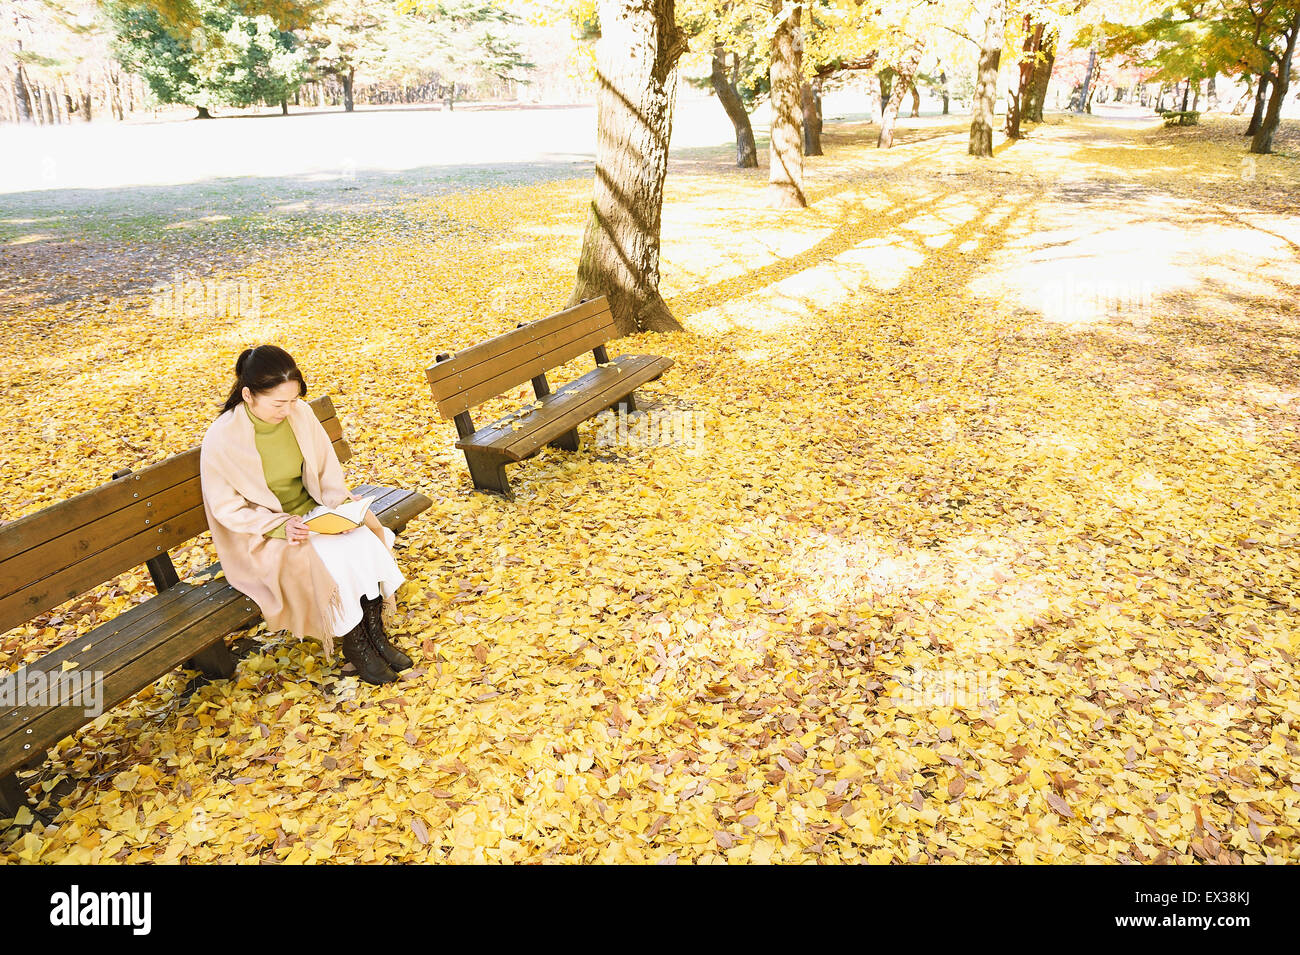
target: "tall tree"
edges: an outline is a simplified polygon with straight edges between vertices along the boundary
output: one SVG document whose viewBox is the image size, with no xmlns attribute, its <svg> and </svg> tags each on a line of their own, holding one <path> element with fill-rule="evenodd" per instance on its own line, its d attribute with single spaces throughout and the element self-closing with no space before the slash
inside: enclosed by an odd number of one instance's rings
<svg viewBox="0 0 1300 955">
<path fill-rule="evenodd" d="M 771 46 L 770 89 L 772 115 L 770 138 L 770 156 L 768 205 L 778 208 L 803 208 L 808 204 L 803 191 L 803 117 L 801 89 L 802 79 L 802 42 L 799 33 L 801 5 L 790 0 L 771 0 L 771 11 L 774 21 Z"/>
<path fill-rule="evenodd" d="M 972 117 L 968 150 L 969 155 L 981 157 L 991 157 L 994 153 L 992 143 L 997 92 L 997 84 L 1004 37 L 1007 0 L 985 0 L 982 37 L 980 41 L 975 93 L 972 102 Z"/>
<path fill-rule="evenodd" d="M 1290 15 L 1290 20 L 1283 19 L 1280 30 L 1274 27 L 1278 35 L 1277 45 L 1270 43 L 1265 49 L 1270 61 L 1267 72 L 1271 92 L 1267 109 L 1258 128 L 1252 138 L 1250 153 L 1265 154 L 1272 152 L 1272 142 L 1280 122 L 1282 106 L 1288 91 L 1292 65 L 1300 32 L 1300 2 L 1290 1 L 1291 10 L 1284 9 L 1289 5 L 1283 0 L 1278 0 L 1277 6 L 1283 8 L 1280 12 L 1283 17 Z"/>
<path fill-rule="evenodd" d="M 109 7 L 115 34 L 113 49 L 124 67 L 142 76 L 159 102 L 191 105 L 198 110 L 198 118 L 208 118 L 210 109 L 218 104 L 245 106 L 260 102 L 283 105 L 301 83 L 306 73 L 306 54 L 292 32 L 282 28 L 268 14 L 246 15 L 230 0 L 197 0 L 198 23 L 184 27 L 165 19 L 158 8 L 146 2 L 120 0 Z"/>
<path fill-rule="evenodd" d="M 322 75 L 338 77 L 342 85 L 344 110 L 350 113 L 354 108 L 354 83 L 357 69 L 371 62 L 384 51 L 384 38 L 379 32 L 397 14 L 391 4 L 376 3 L 371 0 L 329 0 L 306 30 L 317 80 Z"/>
<path fill-rule="evenodd" d="M 1023 36 L 1022 50 L 1015 79 L 1015 86 L 1009 89 L 1005 131 L 1009 139 L 1021 138 L 1021 118 L 1030 108 L 1035 71 L 1039 57 L 1045 25 L 1042 21 L 1034 22 L 1031 13 L 1025 13 L 1023 19 Z"/>
<path fill-rule="evenodd" d="M 730 69 L 728 62 L 728 52 L 720 40 L 714 43 L 710 79 L 712 87 L 734 128 L 736 147 L 736 166 L 743 168 L 752 168 L 758 165 L 756 144 L 748 112 L 739 87 L 739 54 L 732 52 L 730 56 Z"/>
<path fill-rule="evenodd" d="M 896 61 L 891 87 L 887 99 L 882 104 L 881 128 L 878 137 L 877 148 L 888 148 L 892 146 L 894 135 L 894 128 L 902 101 L 909 89 L 913 87 L 923 51 L 923 41 L 915 38 Z"/>
<path fill-rule="evenodd" d="M 750 116 L 754 103 L 768 91 L 768 53 L 766 39 L 760 34 L 767 15 L 751 0 L 679 0 L 677 14 L 679 23 L 694 46 L 711 50 L 710 72 L 706 82 L 718 99 L 734 130 L 738 167 L 750 168 L 758 166 L 757 149 Z M 704 85 L 692 80 L 687 80 L 696 85 Z"/>
<path fill-rule="evenodd" d="M 681 329 L 659 293 L 660 228 L 664 185 L 674 109 L 677 61 L 687 48 L 686 37 L 676 24 L 673 0 L 598 0 L 600 38 L 596 46 L 597 82 L 597 140 L 595 180 L 571 304 L 603 294 L 608 298 L 617 328 L 623 335 L 642 330 L 664 331 Z"/>
<path fill-rule="evenodd" d="M 1059 28 L 1047 25 L 1040 39 L 1029 88 L 1025 96 L 1023 107 L 1023 118 L 1035 123 L 1042 123 L 1047 91 L 1051 78 L 1059 36 Z"/>
</svg>

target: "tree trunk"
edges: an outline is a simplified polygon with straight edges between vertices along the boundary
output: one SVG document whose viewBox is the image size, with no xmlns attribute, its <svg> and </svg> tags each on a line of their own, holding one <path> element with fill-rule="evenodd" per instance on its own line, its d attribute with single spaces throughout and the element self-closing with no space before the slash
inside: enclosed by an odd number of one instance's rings
<svg viewBox="0 0 1300 955">
<path fill-rule="evenodd" d="M 1270 78 L 1270 74 L 1266 71 L 1261 73 L 1256 91 L 1254 108 L 1251 119 L 1244 134 L 1253 137 L 1259 129 L 1262 122 L 1267 102 L 1267 90 Z"/>
<path fill-rule="evenodd" d="M 81 95 L 82 105 L 81 112 L 83 121 L 89 123 L 92 119 L 92 94 L 90 85 L 82 87 Z"/>
<path fill-rule="evenodd" d="M 922 41 L 916 41 L 906 51 L 895 69 L 888 101 L 882 112 L 881 128 L 877 144 L 877 148 L 890 148 L 893 142 L 896 120 L 903 98 L 914 84 L 915 75 L 919 67 L 923 49 Z"/>
<path fill-rule="evenodd" d="M 1277 75 L 1272 78 L 1273 91 L 1270 97 L 1268 108 L 1258 130 L 1254 135 L 1249 152 L 1257 154 L 1271 153 L 1273 137 L 1280 122 L 1281 111 L 1289 86 L 1290 71 L 1298 37 L 1300 37 L 1300 7 L 1298 7 L 1286 34 L 1286 48 L 1277 65 Z"/>
<path fill-rule="evenodd" d="M 1029 111 L 1033 94 L 1033 84 L 1044 27 L 1042 23 L 1034 25 L 1029 14 L 1025 14 L 1024 23 L 1026 34 L 1022 48 L 1022 56 L 1018 65 L 1018 86 L 1009 93 L 1006 121 L 1006 132 L 1009 138 L 1017 139 L 1021 137 L 1021 118 Z"/>
<path fill-rule="evenodd" d="M 345 112 L 350 112 L 354 111 L 354 80 L 355 70 L 350 68 L 346 74 L 342 74 L 343 94 L 343 100 Z"/>
<path fill-rule="evenodd" d="M 1045 32 L 1040 43 L 1038 59 L 1035 63 L 1028 101 L 1024 106 L 1023 118 L 1036 123 L 1042 123 L 1047 91 L 1054 65 L 1058 32 L 1053 28 Z"/>
<path fill-rule="evenodd" d="M 801 72 L 800 62 L 802 50 L 797 36 L 801 7 L 789 5 L 788 0 L 771 0 L 771 12 L 780 19 L 772 41 L 771 63 L 769 72 L 772 113 L 769 180 L 767 205 L 778 208 L 804 208 L 807 204 L 803 191 L 803 119 L 800 98 Z"/>
<path fill-rule="evenodd" d="M 206 106 L 196 106 L 197 112 L 196 119 L 208 119 L 212 118 Z"/>
<path fill-rule="evenodd" d="M 1089 109 L 1092 92 L 1092 84 L 1096 58 L 1096 50 L 1093 46 L 1089 51 L 1089 58 L 1076 110 L 1077 113 L 1082 113 Z"/>
<path fill-rule="evenodd" d="M 997 91 L 997 81 L 1005 27 L 1006 0 L 990 0 L 987 9 L 979 59 L 976 87 L 973 99 L 972 116 L 968 154 L 980 157 L 989 157 L 993 155 L 992 141 Z"/>
<path fill-rule="evenodd" d="M 34 117 L 29 87 L 26 81 L 22 64 L 19 63 L 15 72 L 13 83 L 17 114 L 18 122 L 32 122 Z"/>
<path fill-rule="evenodd" d="M 675 23 L 674 0 L 597 0 L 601 34 L 596 46 L 597 90 L 597 138 L 595 182 L 578 265 L 576 286 L 569 305 L 604 294 L 608 298 L 616 326 L 622 335 L 642 330 L 667 331 L 681 329 L 658 291 L 661 213 L 677 81 L 676 63 L 686 48 L 686 39 Z"/>
<path fill-rule="evenodd" d="M 118 120 L 125 121 L 125 112 L 123 108 L 121 97 L 120 78 L 120 74 L 116 73 L 111 74 L 113 105 L 115 114 Z"/>
<path fill-rule="evenodd" d="M 804 118 L 804 156 L 823 155 L 820 138 L 822 127 L 821 110 L 820 79 L 803 82 L 801 89 L 801 102 Z"/>
<path fill-rule="evenodd" d="M 891 67 L 876 72 L 878 84 L 879 102 L 879 112 L 883 118 L 888 102 L 892 95 L 895 72 Z"/>
<path fill-rule="evenodd" d="M 1189 77 L 1185 82 L 1184 86 L 1181 110 L 1184 112 L 1188 111 L 1191 86 L 1191 81 Z"/>
<path fill-rule="evenodd" d="M 919 118 L 920 100 L 919 88 L 917 87 L 914 82 L 910 84 L 910 92 L 912 99 L 912 103 L 910 115 L 913 118 Z"/>
<path fill-rule="evenodd" d="M 737 166 L 743 168 L 753 168 L 758 166 L 756 145 L 750 119 L 738 90 L 726 71 L 726 51 L 720 43 L 715 43 L 713 51 L 712 71 L 710 76 L 712 87 L 734 128 L 736 145 Z"/>
<path fill-rule="evenodd" d="M 946 76 L 946 72 L 941 71 L 939 77 L 941 86 L 942 108 L 942 115 L 949 115 L 949 91 L 948 80 Z"/>
</svg>

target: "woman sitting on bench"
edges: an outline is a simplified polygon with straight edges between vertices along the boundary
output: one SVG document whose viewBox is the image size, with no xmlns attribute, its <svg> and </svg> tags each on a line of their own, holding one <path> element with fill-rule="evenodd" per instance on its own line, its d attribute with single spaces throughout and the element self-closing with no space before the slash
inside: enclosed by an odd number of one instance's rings
<svg viewBox="0 0 1300 955">
<path fill-rule="evenodd" d="M 202 502 L 216 551 L 229 585 L 256 601 L 270 630 L 289 629 L 297 639 L 307 635 L 318 638 L 332 658 L 334 637 L 342 634 L 344 655 L 368 684 L 396 681 L 398 671 L 412 666 L 410 658 L 388 642 L 381 610 L 395 611 L 395 589 L 406 579 L 392 557 L 394 534 L 367 509 L 363 525 L 337 534 L 314 533 L 307 528 L 303 516 L 321 504 L 332 507 L 357 498 L 349 490 L 331 439 L 306 400 L 306 383 L 292 356 L 273 344 L 243 350 L 235 365 L 236 380 L 219 416 L 206 431 L 199 454 Z"/>
</svg>

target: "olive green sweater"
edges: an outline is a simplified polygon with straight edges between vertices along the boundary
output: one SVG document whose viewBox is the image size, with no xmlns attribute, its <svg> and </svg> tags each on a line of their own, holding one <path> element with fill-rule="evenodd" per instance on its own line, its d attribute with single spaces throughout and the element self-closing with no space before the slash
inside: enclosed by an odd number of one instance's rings
<svg viewBox="0 0 1300 955">
<path fill-rule="evenodd" d="M 300 515 L 309 511 L 318 504 L 308 493 L 302 480 L 303 457 L 287 417 L 277 423 L 266 422 L 254 415 L 245 402 L 243 406 L 254 426 L 256 447 L 262 459 L 264 474 L 268 487 L 276 496 L 287 513 Z M 263 536 L 286 538 L 285 524 L 281 523 L 273 530 Z"/>
</svg>

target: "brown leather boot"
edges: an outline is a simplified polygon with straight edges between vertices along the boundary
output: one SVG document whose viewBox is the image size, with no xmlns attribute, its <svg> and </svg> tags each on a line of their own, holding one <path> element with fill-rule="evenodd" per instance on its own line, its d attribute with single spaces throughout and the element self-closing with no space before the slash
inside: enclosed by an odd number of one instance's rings
<svg viewBox="0 0 1300 955">
<path fill-rule="evenodd" d="M 414 665 L 410 657 L 391 644 L 385 631 L 382 619 L 382 611 L 383 597 L 367 598 L 363 596 L 361 600 L 363 611 L 363 620 L 366 624 L 371 645 L 394 671 L 406 670 Z"/>
<path fill-rule="evenodd" d="M 345 659 L 353 665 L 361 679 L 368 683 L 376 685 L 394 682 L 399 678 L 371 643 L 365 618 L 364 611 L 362 620 L 343 637 L 343 651 Z"/>
</svg>

